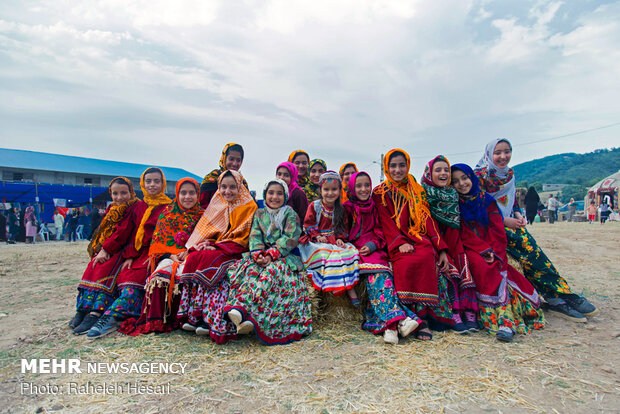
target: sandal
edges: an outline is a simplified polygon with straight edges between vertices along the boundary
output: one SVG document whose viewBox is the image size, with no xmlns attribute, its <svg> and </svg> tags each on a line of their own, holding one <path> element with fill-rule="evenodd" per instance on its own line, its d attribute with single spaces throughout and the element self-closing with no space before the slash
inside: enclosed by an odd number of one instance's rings
<svg viewBox="0 0 620 414">
<path fill-rule="evenodd" d="M 433 336 L 431 332 L 427 323 L 428 322 L 423 322 L 414 333 L 414 337 L 419 340 L 424 341 L 428 341 L 432 340 Z"/>
</svg>

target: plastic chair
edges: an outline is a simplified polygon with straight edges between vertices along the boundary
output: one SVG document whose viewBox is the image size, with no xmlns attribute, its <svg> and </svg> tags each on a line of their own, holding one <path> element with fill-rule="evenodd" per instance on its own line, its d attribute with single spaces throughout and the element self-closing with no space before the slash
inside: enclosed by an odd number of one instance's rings
<svg viewBox="0 0 620 414">
<path fill-rule="evenodd" d="M 42 222 L 41 227 L 38 233 L 41 237 L 41 240 L 44 241 L 49 241 L 49 231 L 46 224 Z"/>
<path fill-rule="evenodd" d="M 83 240 L 83 236 L 82 232 L 84 227 L 84 225 L 78 225 L 75 232 L 76 232 L 76 236 L 78 240 Z"/>
</svg>

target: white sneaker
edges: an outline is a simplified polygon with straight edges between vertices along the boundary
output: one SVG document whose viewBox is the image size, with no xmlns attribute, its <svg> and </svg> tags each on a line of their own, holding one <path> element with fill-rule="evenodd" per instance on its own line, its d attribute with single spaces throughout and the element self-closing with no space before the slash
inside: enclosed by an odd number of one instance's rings
<svg viewBox="0 0 620 414">
<path fill-rule="evenodd" d="M 204 336 L 209 335 L 210 330 L 209 327 L 203 324 L 203 325 L 198 326 L 195 330 L 195 332 L 197 335 Z"/>
<path fill-rule="evenodd" d="M 182 325 L 181 329 L 185 331 L 195 332 L 196 330 L 196 326 L 193 325 L 188 322 L 187 322 Z"/>
<path fill-rule="evenodd" d="M 386 329 L 383 335 L 383 339 L 385 343 L 394 344 L 398 344 L 398 333 L 396 330 Z"/>
<path fill-rule="evenodd" d="M 232 310 L 228 312 L 228 317 L 233 324 L 238 328 L 242 321 L 242 315 L 238 310 L 234 309 L 232 309 Z"/>
<path fill-rule="evenodd" d="M 398 331 L 401 335 L 402 337 L 406 337 L 412 333 L 419 325 L 419 323 L 409 317 L 406 318 L 406 319 L 399 321 L 398 326 Z"/>
<path fill-rule="evenodd" d="M 237 335 L 248 334 L 255 330 L 254 329 L 254 324 L 250 321 L 243 321 L 237 328 Z"/>
</svg>

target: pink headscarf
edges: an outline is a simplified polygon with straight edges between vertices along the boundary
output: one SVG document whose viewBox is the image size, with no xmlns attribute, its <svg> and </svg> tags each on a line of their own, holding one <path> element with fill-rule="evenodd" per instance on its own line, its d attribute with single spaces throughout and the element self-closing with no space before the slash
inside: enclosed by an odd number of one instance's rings
<svg viewBox="0 0 620 414">
<path fill-rule="evenodd" d="M 281 162 L 276 169 L 276 173 L 279 168 L 283 167 L 288 169 L 291 178 L 290 183 L 288 186 L 289 193 L 289 197 L 292 194 L 293 190 L 300 187 L 297 182 L 298 175 L 298 171 L 296 167 L 293 163 L 289 162 Z"/>
<path fill-rule="evenodd" d="M 373 217 L 375 225 L 378 221 L 378 217 L 374 208 L 375 204 L 372 196 L 372 192 L 371 190 L 371 195 L 368 200 L 364 201 L 359 200 L 356 194 L 355 189 L 356 178 L 360 175 L 367 176 L 370 181 L 372 190 L 372 182 L 370 175 L 364 171 L 360 171 L 352 174 L 349 179 L 348 186 L 349 198 L 345 204 L 351 206 L 354 212 L 353 222 L 350 234 L 357 234 L 361 228 L 361 221 L 356 218 L 364 214 L 370 214 L 374 212 Z"/>
</svg>

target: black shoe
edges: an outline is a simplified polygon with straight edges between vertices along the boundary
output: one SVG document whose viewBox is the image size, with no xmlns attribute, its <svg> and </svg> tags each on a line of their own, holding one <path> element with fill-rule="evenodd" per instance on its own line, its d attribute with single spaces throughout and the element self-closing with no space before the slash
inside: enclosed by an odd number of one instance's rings
<svg viewBox="0 0 620 414">
<path fill-rule="evenodd" d="M 514 337 L 514 333 L 511 330 L 501 329 L 497 331 L 496 336 L 497 339 L 502 342 L 512 342 Z"/>
<path fill-rule="evenodd" d="M 73 318 L 70 320 L 69 325 L 68 323 L 69 328 L 74 329 L 79 325 L 80 325 L 84 318 L 88 313 L 87 311 L 77 311 Z"/>
<path fill-rule="evenodd" d="M 99 320 L 100 316 L 94 315 L 89 313 L 89 314 L 85 316 L 81 323 L 73 330 L 73 333 L 77 335 L 81 335 L 87 333 L 96 323 Z"/>
<path fill-rule="evenodd" d="M 465 325 L 467 326 L 469 332 L 478 332 L 479 330 L 478 322 L 476 321 L 465 321 Z"/>
<path fill-rule="evenodd" d="M 584 316 L 593 316 L 599 313 L 599 310 L 585 298 L 583 296 L 573 295 L 568 295 L 562 298 L 568 303 L 568 305 L 572 308 Z"/>
<path fill-rule="evenodd" d="M 575 322 L 582 323 L 586 323 L 587 321 L 586 317 L 582 314 L 573 308 L 565 302 L 559 304 L 554 304 L 556 305 L 549 304 L 549 310 L 552 311 L 562 318 Z"/>
</svg>

